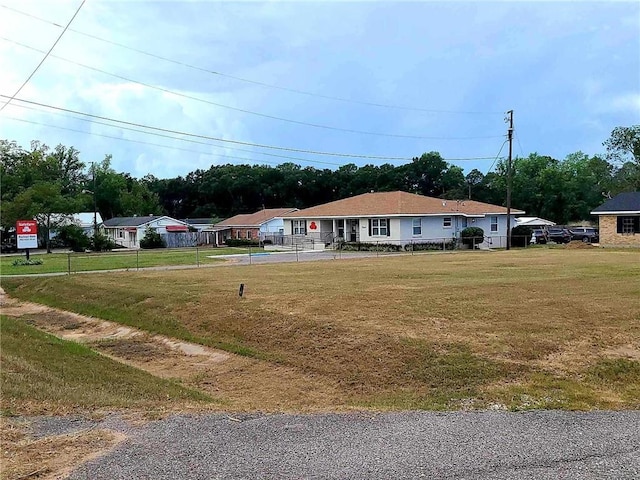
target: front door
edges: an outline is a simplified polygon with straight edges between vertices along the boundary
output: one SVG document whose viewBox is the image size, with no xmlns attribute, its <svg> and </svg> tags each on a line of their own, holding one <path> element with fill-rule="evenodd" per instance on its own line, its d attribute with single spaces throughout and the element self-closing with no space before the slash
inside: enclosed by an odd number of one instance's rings
<svg viewBox="0 0 640 480">
<path fill-rule="evenodd" d="M 357 242 L 358 234 L 359 220 L 351 220 L 350 223 L 350 241 L 353 242 Z"/>
</svg>

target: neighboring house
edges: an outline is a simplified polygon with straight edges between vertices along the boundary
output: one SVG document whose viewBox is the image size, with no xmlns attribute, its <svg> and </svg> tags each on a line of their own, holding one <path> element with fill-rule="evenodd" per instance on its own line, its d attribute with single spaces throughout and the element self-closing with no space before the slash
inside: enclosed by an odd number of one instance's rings
<svg viewBox="0 0 640 480">
<path fill-rule="evenodd" d="M 505 207 L 468 200 L 447 200 L 423 196 L 399 191 L 391 192 L 367 193 L 301 210 L 284 215 L 284 234 L 303 237 L 325 245 L 330 245 L 339 239 L 351 242 L 380 242 L 400 244 L 438 240 L 459 239 L 461 230 L 471 226 L 483 228 L 487 245 L 498 246 L 506 246 L 507 224 Z M 522 215 L 524 211 L 512 209 L 512 215 Z M 511 227 L 515 226 L 515 218 L 511 217 Z"/>
<path fill-rule="evenodd" d="M 298 210 L 294 208 L 277 208 L 275 209 L 264 209 L 251 214 L 240 214 L 218 223 L 211 229 L 216 235 L 216 244 L 223 244 L 225 240 L 230 238 L 237 239 L 261 240 L 270 235 L 282 235 L 284 232 L 284 224 L 282 216 L 288 213 Z"/>
<path fill-rule="evenodd" d="M 99 212 L 95 212 L 95 219 L 94 216 L 94 212 L 79 212 L 81 213 L 69 214 L 52 214 L 50 220 L 52 226 L 49 235 L 51 239 L 55 238 L 57 235 L 57 228 L 68 225 L 74 224 L 83 229 L 85 234 L 89 237 L 93 237 L 94 233 L 94 221 L 99 230 L 102 223 L 102 218 Z"/>
<path fill-rule="evenodd" d="M 590 213 L 598 216 L 599 222 L 599 234 L 601 246 L 617 246 L 640 247 L 640 192 L 625 192 L 618 195 L 613 198 L 606 201 Z"/>
<path fill-rule="evenodd" d="M 520 217 L 515 219 L 516 226 L 528 226 L 534 228 L 545 228 L 549 226 L 555 226 L 557 223 L 538 217 Z"/>
<path fill-rule="evenodd" d="M 161 235 L 165 236 L 169 233 L 184 233 L 188 232 L 189 228 L 185 222 L 166 216 L 158 216 L 150 215 L 150 216 L 116 217 L 103 222 L 106 235 L 110 238 L 118 245 L 129 248 L 140 248 L 140 241 L 144 236 L 147 228 L 151 228 Z"/>
<path fill-rule="evenodd" d="M 213 229 L 214 225 L 220 222 L 222 220 L 218 218 L 214 218 L 208 217 L 210 218 L 192 218 L 180 219 L 180 221 L 184 222 L 192 228 L 199 232 L 201 232 L 205 230 L 209 230 Z"/>
</svg>

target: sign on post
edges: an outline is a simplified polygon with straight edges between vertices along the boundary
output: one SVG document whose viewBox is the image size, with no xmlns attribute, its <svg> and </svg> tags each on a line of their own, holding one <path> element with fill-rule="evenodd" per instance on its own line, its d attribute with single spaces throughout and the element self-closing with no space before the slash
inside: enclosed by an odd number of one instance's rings
<svg viewBox="0 0 640 480">
<path fill-rule="evenodd" d="M 17 248 L 22 249 L 34 249 L 38 247 L 37 230 L 37 222 L 34 220 L 18 220 L 16 224 L 17 244 Z"/>
</svg>

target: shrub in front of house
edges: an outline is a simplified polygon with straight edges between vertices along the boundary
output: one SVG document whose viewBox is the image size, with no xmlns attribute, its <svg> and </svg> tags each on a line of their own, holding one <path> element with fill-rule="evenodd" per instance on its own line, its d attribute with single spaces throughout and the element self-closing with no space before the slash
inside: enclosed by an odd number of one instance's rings
<svg viewBox="0 0 640 480">
<path fill-rule="evenodd" d="M 258 247 L 260 243 L 256 240 L 250 239 L 235 239 L 229 238 L 225 240 L 225 244 L 229 247 Z"/>
<path fill-rule="evenodd" d="M 161 235 L 151 228 L 147 228 L 144 236 L 140 241 L 140 248 L 144 249 L 148 249 L 165 248 L 166 245 Z"/>
<path fill-rule="evenodd" d="M 15 266 L 21 266 L 38 265 L 42 265 L 43 261 L 40 259 L 33 259 L 33 258 L 28 260 L 25 258 L 18 258 L 14 260 L 13 259 L 12 265 Z"/>
<path fill-rule="evenodd" d="M 530 226 L 522 225 L 518 225 L 512 229 L 511 238 L 511 245 L 515 247 L 525 247 L 529 245 L 532 237 L 533 230 Z"/>
<path fill-rule="evenodd" d="M 442 242 L 443 241 L 419 242 L 406 244 L 404 248 L 406 252 L 407 251 L 433 251 L 454 250 L 456 243 L 454 239 L 453 239 Z"/>
<path fill-rule="evenodd" d="M 110 251 L 117 247 L 116 246 L 115 242 L 110 238 L 101 232 L 97 232 L 96 235 L 91 238 L 91 250 L 96 251 Z"/>
<path fill-rule="evenodd" d="M 63 246 L 68 247 L 75 252 L 85 252 L 89 247 L 91 242 L 82 228 L 73 224 L 65 225 L 58 228 L 56 238 Z"/>
<path fill-rule="evenodd" d="M 463 245 L 476 245 L 482 243 L 484 239 L 484 230 L 479 227 L 467 227 L 461 231 L 461 237 Z"/>
<path fill-rule="evenodd" d="M 359 242 L 343 242 L 341 245 L 341 249 L 345 251 L 371 251 L 394 252 L 399 252 L 403 246 L 389 243 Z"/>
</svg>

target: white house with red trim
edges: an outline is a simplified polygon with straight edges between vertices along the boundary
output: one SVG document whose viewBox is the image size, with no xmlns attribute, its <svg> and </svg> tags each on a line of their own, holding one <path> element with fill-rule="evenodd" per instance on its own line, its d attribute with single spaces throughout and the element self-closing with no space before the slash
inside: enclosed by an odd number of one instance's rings
<svg viewBox="0 0 640 480">
<path fill-rule="evenodd" d="M 140 248 L 140 241 L 144 236 L 147 229 L 149 228 L 162 235 L 173 233 L 184 233 L 189 231 L 189 227 L 186 222 L 166 216 L 158 216 L 150 215 L 148 216 L 117 217 L 104 221 L 103 225 L 106 235 L 110 238 L 118 245 L 128 248 Z"/>
</svg>

